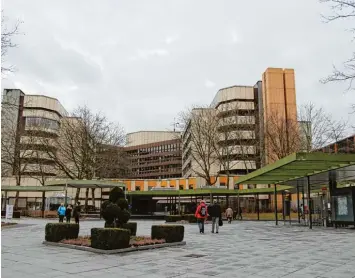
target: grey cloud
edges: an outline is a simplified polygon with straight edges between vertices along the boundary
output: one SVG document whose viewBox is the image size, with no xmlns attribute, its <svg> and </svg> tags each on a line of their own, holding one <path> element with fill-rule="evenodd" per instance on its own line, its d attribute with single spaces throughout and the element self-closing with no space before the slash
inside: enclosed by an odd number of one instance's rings
<svg viewBox="0 0 355 278">
<path fill-rule="evenodd" d="M 4 4 L 4 9 L 8 16 L 14 18 L 19 17 L 24 19 L 23 30 L 27 35 L 18 37 L 19 47 L 11 51 L 8 58 L 18 65 L 18 71 L 10 80 L 36 91 L 57 97 L 69 109 L 83 103 L 95 110 L 102 110 L 114 121 L 119 121 L 130 131 L 145 129 L 168 129 L 179 111 L 192 104 L 210 104 L 218 89 L 235 84 L 252 85 L 261 78 L 262 72 L 268 67 L 295 67 L 298 103 L 312 101 L 323 106 L 337 118 L 349 118 L 349 103 L 355 103 L 353 92 L 343 94 L 345 87 L 342 83 L 323 85 L 318 80 L 330 73 L 333 63 L 338 64 L 351 55 L 353 48 L 350 34 L 346 32 L 350 23 L 346 21 L 333 24 L 322 24 L 320 13 L 328 11 L 327 6 L 319 4 L 317 0 L 286 1 L 282 0 L 232 1 L 181 0 L 177 1 L 112 1 L 54 1 L 35 0 L 31 1 L 7 0 Z"/>
</svg>

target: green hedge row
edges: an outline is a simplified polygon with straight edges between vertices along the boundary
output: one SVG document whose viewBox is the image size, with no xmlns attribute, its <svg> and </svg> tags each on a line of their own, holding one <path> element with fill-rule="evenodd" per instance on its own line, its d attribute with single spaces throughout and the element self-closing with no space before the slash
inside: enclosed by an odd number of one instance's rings
<svg viewBox="0 0 355 278">
<path fill-rule="evenodd" d="M 130 237 L 131 232 L 127 229 L 113 228 L 92 228 L 91 231 L 91 247 L 93 248 L 107 250 L 111 250 L 118 249 L 127 248 L 129 247 Z"/>
<path fill-rule="evenodd" d="M 132 236 L 136 236 L 137 230 L 137 223 L 135 222 L 129 222 L 121 225 L 123 226 L 120 228 L 130 230 L 130 235 Z"/>
<path fill-rule="evenodd" d="M 45 227 L 45 240 L 47 241 L 54 242 L 58 242 L 64 239 L 75 239 L 78 237 L 79 231 L 79 224 L 61 223 L 47 223 Z"/>
<path fill-rule="evenodd" d="M 153 225 L 151 231 L 151 238 L 154 239 L 166 239 L 164 240 L 168 243 L 176 242 L 180 242 L 183 241 L 184 237 L 184 226 L 182 225 Z"/>
<path fill-rule="evenodd" d="M 165 221 L 168 223 L 173 223 L 184 220 L 184 221 L 188 221 L 190 223 L 196 223 L 197 221 L 196 217 L 192 214 L 187 214 L 183 215 L 169 215 L 165 216 Z"/>
<path fill-rule="evenodd" d="M 21 211 L 13 211 L 12 219 L 13 218 L 20 218 L 21 214 Z M 1 211 L 1 216 L 4 217 L 6 216 L 6 211 Z"/>
</svg>

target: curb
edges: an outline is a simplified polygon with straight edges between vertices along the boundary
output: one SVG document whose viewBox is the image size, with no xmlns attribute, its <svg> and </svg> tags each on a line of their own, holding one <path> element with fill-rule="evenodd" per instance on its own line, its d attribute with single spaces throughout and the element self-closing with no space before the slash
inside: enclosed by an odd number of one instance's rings
<svg viewBox="0 0 355 278">
<path fill-rule="evenodd" d="M 72 245 L 62 243 L 54 242 L 43 241 L 43 244 L 49 246 L 63 247 L 66 248 L 78 250 L 91 252 L 101 254 L 116 254 L 132 252 L 139 251 L 155 249 L 169 247 L 183 246 L 186 245 L 186 241 L 171 243 L 167 243 L 151 245 L 135 247 L 125 248 L 124 249 L 106 250 L 97 249 L 89 247 L 84 246 Z"/>
<path fill-rule="evenodd" d="M 7 229 L 16 227 L 18 224 L 19 223 L 13 223 L 15 224 L 7 225 L 5 226 L 1 225 L 1 229 Z"/>
</svg>

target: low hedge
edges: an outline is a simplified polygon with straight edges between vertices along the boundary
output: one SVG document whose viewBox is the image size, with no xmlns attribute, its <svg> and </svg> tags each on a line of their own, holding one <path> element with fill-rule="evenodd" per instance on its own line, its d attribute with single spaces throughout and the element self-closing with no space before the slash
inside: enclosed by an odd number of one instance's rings
<svg viewBox="0 0 355 278">
<path fill-rule="evenodd" d="M 45 240 L 47 241 L 54 242 L 58 242 L 64 239 L 74 239 L 78 238 L 79 230 L 79 224 L 61 223 L 47 223 L 45 227 Z"/>
<path fill-rule="evenodd" d="M 184 220 L 184 221 L 188 221 L 190 223 L 196 223 L 197 221 L 197 220 L 194 214 L 187 214 L 183 215 L 171 215 L 165 216 L 165 221 L 168 223 L 173 223 Z"/>
<path fill-rule="evenodd" d="M 130 230 L 130 235 L 132 236 L 136 236 L 137 230 L 137 222 L 130 222 L 123 224 L 121 228 L 124 229 Z"/>
<path fill-rule="evenodd" d="M 165 221 L 169 223 L 177 222 L 183 220 L 183 216 L 181 215 L 169 215 L 165 216 Z"/>
<path fill-rule="evenodd" d="M 127 248 L 129 247 L 130 237 L 130 230 L 126 229 L 114 228 L 92 228 L 91 231 L 91 247 L 93 248 L 105 250 L 110 250 Z"/>
<path fill-rule="evenodd" d="M 21 211 L 13 211 L 13 215 L 12 218 L 16 218 L 17 219 L 21 217 Z M 1 216 L 4 217 L 6 216 L 6 211 L 1 211 Z"/>
<path fill-rule="evenodd" d="M 166 239 L 164 240 L 168 243 L 176 242 L 180 242 L 183 241 L 184 237 L 184 226 L 182 225 L 153 225 L 151 231 L 151 238 L 154 239 Z"/>
</svg>

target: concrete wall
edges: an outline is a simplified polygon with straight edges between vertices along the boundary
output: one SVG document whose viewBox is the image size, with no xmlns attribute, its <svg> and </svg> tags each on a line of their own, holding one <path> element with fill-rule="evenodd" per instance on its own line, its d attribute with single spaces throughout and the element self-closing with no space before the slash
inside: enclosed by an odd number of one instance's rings
<svg viewBox="0 0 355 278">
<path fill-rule="evenodd" d="M 180 137 L 180 132 L 166 131 L 138 131 L 140 132 L 128 133 L 127 136 L 127 141 L 126 145 L 127 147 L 140 145 L 153 143 L 157 142 L 170 140 L 177 139 Z"/>
</svg>

